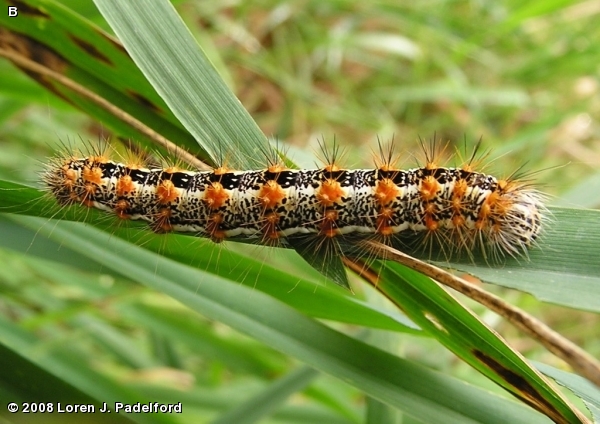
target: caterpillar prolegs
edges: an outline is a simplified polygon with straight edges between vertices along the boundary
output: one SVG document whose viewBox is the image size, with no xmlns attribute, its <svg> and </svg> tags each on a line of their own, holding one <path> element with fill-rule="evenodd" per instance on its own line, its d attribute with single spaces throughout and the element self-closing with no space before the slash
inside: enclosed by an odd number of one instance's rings
<svg viewBox="0 0 600 424">
<path fill-rule="evenodd" d="M 61 205 L 79 204 L 112 212 L 122 219 L 145 220 L 155 232 L 181 232 L 209 238 L 217 243 L 226 240 L 250 241 L 270 245 L 297 246 L 299 240 L 318 240 L 352 245 L 366 239 L 392 244 L 416 237 L 436 241 L 447 254 L 464 254 L 479 249 L 495 257 L 504 255 L 515 256 L 525 255 L 540 234 L 545 216 L 542 194 L 527 184 L 514 179 L 500 179 L 473 169 L 472 160 L 460 167 L 438 167 L 432 158 L 424 166 L 405 170 L 396 168 L 389 156 L 384 155 L 378 166 L 372 169 L 342 169 L 333 161 L 318 169 L 289 169 L 277 162 L 261 170 L 230 170 L 222 167 L 209 171 L 187 171 L 177 167 L 149 168 L 134 162 L 122 163 L 110 159 L 104 154 L 58 157 L 48 164 L 42 180 Z"/>
</svg>

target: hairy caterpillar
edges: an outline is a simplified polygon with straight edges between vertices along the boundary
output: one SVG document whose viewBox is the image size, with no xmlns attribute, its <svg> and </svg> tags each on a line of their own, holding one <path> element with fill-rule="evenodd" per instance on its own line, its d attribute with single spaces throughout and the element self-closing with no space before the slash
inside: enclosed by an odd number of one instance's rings
<svg viewBox="0 0 600 424">
<path fill-rule="evenodd" d="M 177 167 L 147 168 L 136 162 L 124 163 L 113 161 L 103 154 L 58 157 L 48 164 L 42 180 L 61 205 L 80 204 L 115 213 L 120 219 L 145 220 L 155 232 L 183 232 L 209 238 L 216 242 L 227 240 L 251 241 L 269 245 L 298 246 L 294 241 L 310 240 L 355 242 L 366 239 L 374 239 L 389 244 L 420 236 L 436 241 L 448 254 L 470 252 L 477 248 L 496 257 L 502 255 L 523 256 L 542 231 L 545 209 L 542 195 L 526 184 L 512 179 L 501 179 L 473 170 L 473 156 L 463 167 L 438 167 L 430 154 L 424 166 L 406 170 L 395 168 L 389 155 L 384 154 L 375 169 L 342 169 L 332 160 L 321 169 L 289 169 L 277 162 L 262 170 L 235 171 L 220 167 L 210 171 L 186 171 Z M 322 243 L 314 243 L 317 250 Z"/>
</svg>

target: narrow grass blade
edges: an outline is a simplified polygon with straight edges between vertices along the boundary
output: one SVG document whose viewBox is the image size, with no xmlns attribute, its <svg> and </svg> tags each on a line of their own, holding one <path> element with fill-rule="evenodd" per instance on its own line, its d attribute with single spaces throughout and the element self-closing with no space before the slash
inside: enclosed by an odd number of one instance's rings
<svg viewBox="0 0 600 424">
<path fill-rule="evenodd" d="M 534 362 L 534 364 L 541 372 L 554 379 L 556 382 L 570 390 L 580 398 L 581 398 L 592 415 L 595 424 L 596 423 L 600 422 L 600 389 L 596 386 L 592 384 L 587 380 L 579 376 L 550 366 L 539 362 Z"/>
<path fill-rule="evenodd" d="M 415 271 L 394 263 L 389 263 L 384 267 L 375 269 L 381 274 L 376 287 L 391 300 L 422 328 L 431 334 L 463 360 L 524 402 L 544 413 L 557 422 L 580 422 L 576 410 L 525 361 L 523 357 L 512 349 L 472 313 L 461 305 L 435 282 Z"/>
<path fill-rule="evenodd" d="M 279 407 L 293 394 L 303 389 L 317 377 L 320 373 L 309 367 L 303 366 L 272 383 L 269 387 L 253 396 L 246 401 L 238 405 L 233 409 L 225 412 L 210 424 L 226 424 L 230 423 L 245 424 L 249 424 L 254 423 L 268 416 Z"/>
<path fill-rule="evenodd" d="M 259 292 L 214 276 L 210 278 L 194 269 L 156 255 L 91 228 L 68 222 L 60 222 L 51 231 L 39 230 L 66 246 L 82 252 L 100 262 L 110 269 L 165 293 L 206 316 L 224 323 L 274 348 L 305 362 L 312 367 L 342 379 L 373 397 L 402 409 L 408 414 L 425 421 L 456 423 L 484 422 L 489 423 L 521 422 L 525 423 L 544 422 L 539 415 L 519 404 L 493 395 L 383 352 L 331 329 L 322 324 Z M 23 224 L 32 218 L 18 217 Z M 29 221 L 34 227 L 40 224 L 36 221 Z"/>
<path fill-rule="evenodd" d="M 50 353 L 42 354 L 35 348 L 39 346 L 38 341 L 35 337 L 2 318 L 0 322 L 0 338 L 8 349 L 21 355 L 32 363 L 27 363 L 22 361 L 16 362 L 28 368 L 22 372 L 30 371 L 33 366 L 42 368 L 45 372 L 53 375 L 65 383 L 54 388 L 64 387 L 67 391 L 64 396 L 75 395 L 73 400 L 84 399 L 82 395 L 77 395 L 75 390 L 70 390 L 66 387 L 70 385 L 86 395 L 95 399 L 98 404 L 106 402 L 108 407 L 114 412 L 114 402 L 133 404 L 137 402 L 149 403 L 152 399 L 142 399 L 140 395 L 133 392 L 93 370 L 90 364 L 86 363 L 66 346 L 56 349 Z M 123 414 L 124 417 L 128 417 L 131 421 L 142 424 L 160 423 L 171 424 L 178 422 L 173 417 L 166 414 Z M 33 373 L 21 374 L 21 378 L 25 376 L 32 378 L 40 374 Z M 25 392 L 32 395 L 36 393 L 36 388 L 30 388 Z M 55 381 L 49 377 L 41 384 L 51 384 Z M 55 400 L 60 394 L 48 394 Z M 10 372 L 6 377 L 5 382 L 11 380 Z M 32 397 L 24 400 L 31 402 L 36 398 Z M 128 422 L 128 420 L 120 420 L 117 422 Z"/>
<path fill-rule="evenodd" d="M 211 156 L 216 164 L 225 164 L 242 169 L 251 169 L 259 165 L 253 160 L 260 151 L 268 148 L 266 138 L 247 112 L 231 92 L 197 44 L 171 4 L 165 0 L 150 0 L 143 2 L 125 2 L 117 0 L 94 0 L 97 6 L 138 66 L 181 122 Z"/>
<path fill-rule="evenodd" d="M 5 402 L 14 402 L 21 406 L 25 404 L 40 403 L 42 407 L 51 405 L 53 411 L 48 410 L 40 411 L 39 415 L 48 418 L 49 416 L 60 417 L 60 422 L 71 423 L 81 423 L 81 413 L 62 413 L 58 412 L 59 405 L 63 412 L 67 409 L 67 405 L 93 405 L 98 412 L 103 406 L 103 400 L 80 390 L 67 382 L 62 376 L 60 378 L 50 372 L 44 367 L 39 365 L 18 353 L 20 349 L 12 349 L 0 342 L 0 366 L 3 371 L 0 375 L 0 393 Z M 97 412 L 93 419 L 95 423 L 109 423 L 126 424 L 136 422 L 125 415 L 108 415 Z M 19 413 L 11 415 L 20 422 L 25 422 L 26 413 L 19 409 Z M 0 320 L 0 334 L 5 335 L 5 328 L 11 325 Z M 35 376 L 35 383 L 26 378 L 23 376 Z M 42 422 L 35 419 L 35 415 L 29 412 L 30 416 L 34 415 L 31 422 Z M 6 420 L 5 410 L 0 415 Z"/>
</svg>

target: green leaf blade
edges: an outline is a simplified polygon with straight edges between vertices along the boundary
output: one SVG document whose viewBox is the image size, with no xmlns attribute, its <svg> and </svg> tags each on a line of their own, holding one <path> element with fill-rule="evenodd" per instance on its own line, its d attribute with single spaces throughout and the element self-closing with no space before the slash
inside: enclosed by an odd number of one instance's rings
<svg viewBox="0 0 600 424">
<path fill-rule="evenodd" d="M 169 2 L 157 0 L 145 2 L 124 2 L 116 0 L 96 0 L 96 5 L 124 44 L 137 64 L 181 122 L 211 156 L 214 162 L 221 165 L 229 164 L 240 169 L 252 169 L 258 164 L 253 160 L 261 151 L 266 153 L 268 146 L 266 139 L 256 124 L 217 74 L 215 69 L 200 49 Z"/>
<path fill-rule="evenodd" d="M 547 422 L 544 417 L 515 403 L 428 370 L 423 367 L 390 355 L 331 329 L 261 293 L 216 277 L 209 278 L 195 270 L 148 252 L 91 228 L 68 222 L 60 222 L 50 231 L 40 230 L 62 244 L 94 258 L 110 269 L 167 294 L 209 318 L 226 324 L 276 349 L 293 356 L 314 368 L 337 377 L 363 390 L 368 395 L 390 404 L 419 419 L 435 422 L 464 423 Z M 19 217 L 17 221 L 38 227 L 38 221 L 26 221 L 32 218 Z M 203 284 L 196 284 L 201 277 Z"/>
</svg>

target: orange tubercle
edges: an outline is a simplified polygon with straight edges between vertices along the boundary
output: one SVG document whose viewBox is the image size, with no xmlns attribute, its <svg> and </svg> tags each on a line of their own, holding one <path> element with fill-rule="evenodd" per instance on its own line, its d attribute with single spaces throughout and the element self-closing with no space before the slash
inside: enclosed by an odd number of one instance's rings
<svg viewBox="0 0 600 424">
<path fill-rule="evenodd" d="M 272 164 L 274 165 L 270 165 L 267 169 L 268 172 L 276 174 L 286 170 L 287 169 L 284 165 L 280 164 Z"/>
<path fill-rule="evenodd" d="M 265 222 L 262 229 L 264 235 L 266 239 L 275 240 L 279 238 L 279 235 L 277 229 L 277 225 L 280 219 L 278 214 L 273 212 L 268 214 L 264 216 Z"/>
<path fill-rule="evenodd" d="M 69 168 L 65 165 L 64 167 L 63 165 L 63 170 L 65 178 L 73 182 L 75 182 L 77 179 L 77 172 L 74 170 Z"/>
<path fill-rule="evenodd" d="M 223 213 L 216 213 L 211 215 L 208 221 L 206 229 L 211 238 L 213 242 L 218 243 L 222 242 L 225 238 L 225 231 L 221 230 L 220 225 L 223 221 Z"/>
<path fill-rule="evenodd" d="M 386 178 L 378 181 L 375 189 L 375 197 L 377 201 L 380 205 L 384 206 L 390 203 L 393 199 L 397 197 L 399 193 L 399 189 L 397 187 L 391 179 Z"/>
<path fill-rule="evenodd" d="M 264 184 L 259 193 L 258 197 L 260 202 L 266 209 L 270 209 L 274 207 L 282 201 L 286 197 L 285 192 L 277 182 L 273 180 L 269 180 Z"/>
<path fill-rule="evenodd" d="M 223 221 L 223 214 L 221 213 L 216 213 L 211 215 L 208 221 L 209 221 L 209 226 L 212 225 L 220 225 Z"/>
<path fill-rule="evenodd" d="M 85 183 L 84 190 L 85 190 L 84 199 L 91 199 L 95 193 L 97 187 L 96 185 L 91 183 L 87 183 L 86 185 Z"/>
<path fill-rule="evenodd" d="M 505 191 L 510 188 L 511 185 L 509 181 L 505 180 L 498 180 L 497 183 L 498 188 L 503 191 Z"/>
<path fill-rule="evenodd" d="M 393 235 L 393 228 L 390 226 L 379 226 L 377 230 L 378 233 L 384 236 L 389 236 Z"/>
<path fill-rule="evenodd" d="M 437 212 L 437 208 L 435 204 L 436 203 L 427 203 L 425 206 L 424 210 L 426 214 L 431 215 Z"/>
<path fill-rule="evenodd" d="M 222 175 L 227 173 L 231 171 L 230 169 L 224 166 L 220 166 L 220 167 L 214 169 L 214 171 L 213 171 L 215 175 Z"/>
<path fill-rule="evenodd" d="M 452 222 L 455 228 L 460 228 L 464 226 L 465 224 L 465 218 L 460 214 L 456 214 L 452 216 Z"/>
<path fill-rule="evenodd" d="M 436 162 L 432 161 L 428 161 L 425 165 L 425 169 L 430 170 L 434 170 L 438 168 L 438 166 Z"/>
<path fill-rule="evenodd" d="M 330 209 L 329 209 L 325 211 L 324 215 L 324 219 L 325 221 L 334 222 L 338 219 L 338 212 L 334 210 Z"/>
<path fill-rule="evenodd" d="M 158 186 L 156 190 L 156 195 L 159 203 L 164 204 L 170 203 L 175 200 L 179 197 L 179 190 L 176 188 L 171 180 L 163 180 Z"/>
<path fill-rule="evenodd" d="M 106 156 L 102 155 L 97 155 L 95 156 L 91 156 L 87 159 L 91 162 L 101 164 L 107 163 L 109 159 Z"/>
<path fill-rule="evenodd" d="M 434 200 L 440 187 L 440 183 L 432 176 L 426 176 L 421 184 L 420 190 L 421 198 L 426 201 Z"/>
<path fill-rule="evenodd" d="M 117 196 L 123 196 L 134 191 L 135 190 L 135 186 L 132 179 L 130 175 L 126 175 L 118 179 L 116 186 Z"/>
<path fill-rule="evenodd" d="M 464 179 L 460 179 L 455 182 L 453 190 L 453 197 L 461 199 L 465 195 L 468 188 L 468 184 L 467 183 Z"/>
<path fill-rule="evenodd" d="M 393 216 L 394 212 L 395 211 L 391 208 L 382 208 L 379 212 L 378 217 L 382 217 L 386 219 L 391 220 Z"/>
<path fill-rule="evenodd" d="M 126 163 L 126 167 L 130 170 L 136 170 L 144 167 L 144 164 L 141 158 L 137 158 L 134 160 L 132 159 L 127 161 Z"/>
<path fill-rule="evenodd" d="M 123 199 L 116 201 L 115 210 L 115 212 L 118 218 L 123 219 L 129 219 L 130 215 L 125 212 L 130 207 L 129 202 Z"/>
<path fill-rule="evenodd" d="M 468 188 L 467 182 L 463 179 L 456 181 L 453 189 L 451 201 L 452 206 L 452 210 L 457 214 L 461 214 L 463 207 L 463 199 L 465 195 Z"/>
<path fill-rule="evenodd" d="M 159 210 L 155 217 L 154 227 L 153 228 L 155 232 L 163 233 L 172 231 L 172 226 L 169 221 L 171 214 L 171 208 L 166 207 Z"/>
<path fill-rule="evenodd" d="M 493 214 L 498 212 L 498 210 L 501 206 L 501 194 L 497 191 L 496 191 L 489 194 L 482 205 L 479 212 L 478 217 L 485 220 Z"/>
<path fill-rule="evenodd" d="M 424 219 L 426 228 L 430 231 L 434 231 L 438 229 L 439 228 L 439 224 L 431 214 L 426 214 Z"/>
<path fill-rule="evenodd" d="M 204 196 L 204 200 L 211 209 L 217 209 L 223 206 L 228 198 L 229 198 L 229 194 L 227 192 L 219 182 L 213 182 L 207 189 Z"/>
<path fill-rule="evenodd" d="M 452 210 L 456 213 L 458 214 L 462 212 L 463 204 L 463 202 L 461 198 L 456 196 L 453 196 L 451 201 L 452 203 Z"/>
<path fill-rule="evenodd" d="M 487 219 L 491 214 L 491 208 L 490 204 L 486 201 L 481 207 L 478 215 L 480 219 Z"/>
<path fill-rule="evenodd" d="M 345 192 L 342 188 L 339 182 L 334 179 L 328 179 L 323 182 L 321 186 L 317 192 L 317 198 L 322 205 L 327 206 L 331 206 L 335 203 L 339 201 L 345 194 Z"/>
<path fill-rule="evenodd" d="M 377 226 L 377 233 L 385 236 L 389 236 L 393 234 L 393 229 L 391 225 L 393 214 L 393 208 L 382 208 L 379 213 L 376 220 Z"/>
<path fill-rule="evenodd" d="M 387 161 L 383 163 L 378 167 L 378 170 L 388 172 L 398 171 L 399 169 L 391 163 L 388 163 Z"/>
<path fill-rule="evenodd" d="M 87 167 L 87 166 L 83 168 L 82 177 L 85 182 L 90 182 L 99 185 L 102 183 L 102 170 L 98 167 L 97 166 L 93 167 Z"/>
<path fill-rule="evenodd" d="M 337 234 L 336 222 L 338 218 L 338 212 L 331 209 L 327 209 L 323 216 L 323 221 L 320 227 L 320 234 L 330 238 L 335 237 Z"/>
<path fill-rule="evenodd" d="M 75 180 L 73 180 L 67 177 L 63 178 L 62 179 L 62 186 L 68 190 L 68 191 L 72 192 L 75 186 Z"/>
<path fill-rule="evenodd" d="M 494 206 L 498 203 L 501 198 L 501 194 L 497 191 L 495 191 L 491 193 L 490 194 L 486 199 L 485 202 L 486 203 L 493 207 Z"/>
</svg>

